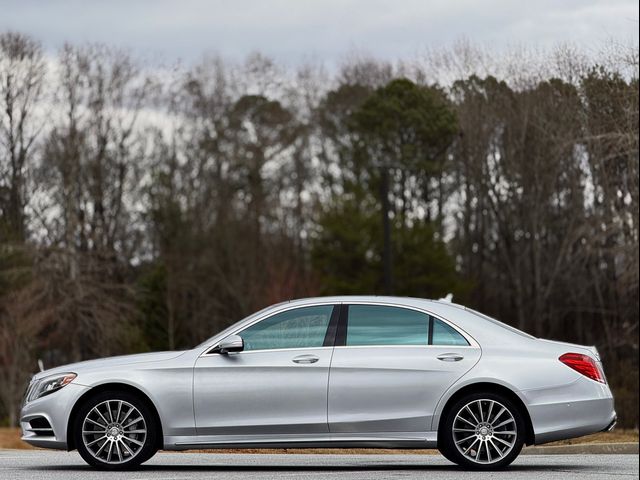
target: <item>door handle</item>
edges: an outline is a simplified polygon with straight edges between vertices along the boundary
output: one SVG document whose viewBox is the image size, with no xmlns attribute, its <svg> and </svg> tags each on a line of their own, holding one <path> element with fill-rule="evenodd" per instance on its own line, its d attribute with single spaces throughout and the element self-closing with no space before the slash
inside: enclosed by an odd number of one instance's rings
<svg viewBox="0 0 640 480">
<path fill-rule="evenodd" d="M 301 355 L 293 358 L 292 360 L 294 363 L 301 364 L 311 364 L 315 363 L 319 361 L 319 357 L 309 354 L 305 354 L 307 355 Z"/>
<path fill-rule="evenodd" d="M 439 360 L 449 362 L 453 362 L 462 360 L 464 358 L 461 354 L 455 353 L 443 353 L 445 354 L 438 355 L 437 358 Z"/>
</svg>

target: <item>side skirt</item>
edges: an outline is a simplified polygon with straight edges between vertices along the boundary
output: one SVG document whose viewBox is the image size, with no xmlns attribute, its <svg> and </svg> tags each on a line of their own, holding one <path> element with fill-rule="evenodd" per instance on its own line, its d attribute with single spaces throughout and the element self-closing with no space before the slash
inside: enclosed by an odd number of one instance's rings
<svg viewBox="0 0 640 480">
<path fill-rule="evenodd" d="M 387 433 L 348 434 L 344 433 L 336 434 L 317 434 L 311 435 L 297 434 L 275 435 L 226 435 L 204 436 L 164 436 L 164 450 L 171 450 L 233 448 L 362 448 L 417 449 L 431 449 L 437 447 L 437 432 L 385 432 Z"/>
</svg>

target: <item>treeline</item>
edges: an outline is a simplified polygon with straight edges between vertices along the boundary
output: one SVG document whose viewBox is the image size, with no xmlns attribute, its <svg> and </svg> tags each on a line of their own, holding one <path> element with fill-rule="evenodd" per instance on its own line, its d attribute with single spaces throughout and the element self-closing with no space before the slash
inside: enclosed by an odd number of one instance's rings
<svg viewBox="0 0 640 480">
<path fill-rule="evenodd" d="M 103 355 L 190 347 L 258 308 L 286 299 L 323 294 L 390 294 L 437 298 L 450 294 L 457 300 L 538 336 L 597 346 L 601 351 L 623 426 L 638 426 L 638 49 L 611 45 L 597 58 L 566 47 L 535 54 L 520 52 L 498 57 L 465 44 L 394 65 L 366 58 L 352 58 L 335 70 L 312 64 L 292 70 L 256 53 L 239 64 L 208 56 L 196 65 L 171 68 L 145 65 L 127 53 L 101 45 L 64 46 L 54 58 L 46 55 L 36 40 L 12 31 L 0 36 L 0 415 L 14 425 L 26 382 L 41 359 L 46 367 Z"/>
</svg>

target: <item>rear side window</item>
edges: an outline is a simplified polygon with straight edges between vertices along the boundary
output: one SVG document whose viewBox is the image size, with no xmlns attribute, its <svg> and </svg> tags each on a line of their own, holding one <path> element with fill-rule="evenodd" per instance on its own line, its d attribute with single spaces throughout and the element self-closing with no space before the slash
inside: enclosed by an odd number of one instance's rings
<svg viewBox="0 0 640 480">
<path fill-rule="evenodd" d="M 468 341 L 459 333 L 453 328 L 439 319 L 433 318 L 433 334 L 432 345 L 455 345 L 460 346 L 469 345 Z"/>
<path fill-rule="evenodd" d="M 346 346 L 395 345 L 428 345 L 429 315 L 424 314 L 413 310 L 395 307 L 367 305 L 349 305 L 346 338 Z"/>
<path fill-rule="evenodd" d="M 407 345 L 424 346 L 428 345 L 443 346 L 468 346 L 469 344 L 465 337 L 447 323 L 427 314 L 405 308 L 375 305 L 348 305 L 345 346 L 372 346 Z"/>
</svg>

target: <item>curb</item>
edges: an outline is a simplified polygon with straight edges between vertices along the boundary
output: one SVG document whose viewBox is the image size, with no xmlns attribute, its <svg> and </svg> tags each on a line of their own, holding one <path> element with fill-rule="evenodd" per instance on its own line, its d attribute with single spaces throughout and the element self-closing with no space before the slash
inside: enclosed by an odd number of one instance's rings
<svg viewBox="0 0 640 480">
<path fill-rule="evenodd" d="M 623 442 L 619 443 L 593 443 L 566 445 L 542 446 L 537 446 L 527 447 L 522 450 L 521 454 L 526 455 L 558 455 L 581 454 L 631 454 L 638 455 L 639 451 L 639 443 L 633 442 Z"/>
</svg>

